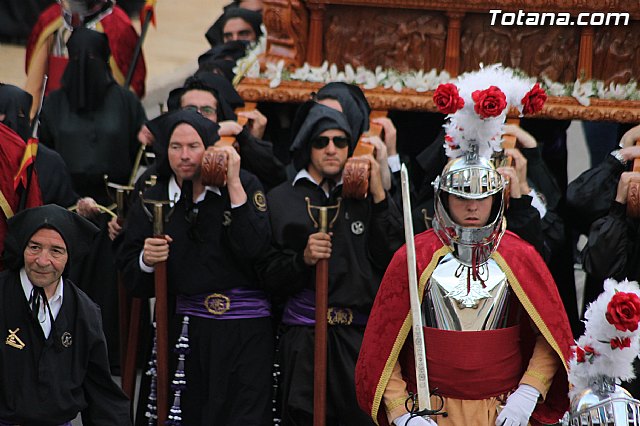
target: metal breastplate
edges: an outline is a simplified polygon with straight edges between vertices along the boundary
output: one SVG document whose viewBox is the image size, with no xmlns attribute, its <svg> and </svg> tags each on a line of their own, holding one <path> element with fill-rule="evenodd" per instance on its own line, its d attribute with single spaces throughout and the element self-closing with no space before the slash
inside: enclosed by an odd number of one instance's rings
<svg viewBox="0 0 640 426">
<path fill-rule="evenodd" d="M 495 262 L 491 259 L 479 268 L 480 276 L 478 280 L 473 279 L 470 269 L 457 261 L 450 253 L 442 259 L 430 277 L 422 307 L 423 320 L 425 325 L 443 330 L 466 331 L 492 330 L 506 327 L 509 308 L 509 296 L 510 292 L 508 282 L 504 273 Z"/>
</svg>

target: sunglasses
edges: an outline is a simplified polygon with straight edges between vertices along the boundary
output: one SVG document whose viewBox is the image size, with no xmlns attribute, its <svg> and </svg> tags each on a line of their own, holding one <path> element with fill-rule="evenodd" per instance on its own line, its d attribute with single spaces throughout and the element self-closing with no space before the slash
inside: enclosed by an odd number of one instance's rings
<svg viewBox="0 0 640 426">
<path fill-rule="evenodd" d="M 216 109 L 212 107 L 208 106 L 204 106 L 186 105 L 181 109 L 197 112 L 204 116 L 210 116 L 216 114 Z"/>
<path fill-rule="evenodd" d="M 311 142 L 312 148 L 317 149 L 322 149 L 328 146 L 329 142 L 332 141 L 336 148 L 340 149 L 345 148 L 349 146 L 350 141 L 349 137 L 345 136 L 331 136 L 333 137 L 325 136 L 316 136 Z"/>
</svg>

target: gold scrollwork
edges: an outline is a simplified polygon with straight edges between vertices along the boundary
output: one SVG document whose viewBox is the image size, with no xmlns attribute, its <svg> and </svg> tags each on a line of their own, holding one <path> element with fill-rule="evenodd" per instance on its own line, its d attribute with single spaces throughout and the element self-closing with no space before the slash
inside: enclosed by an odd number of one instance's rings
<svg viewBox="0 0 640 426">
<path fill-rule="evenodd" d="M 338 308 L 330 307 L 327 311 L 327 321 L 329 325 L 351 325 L 353 321 L 353 313 L 351 309 L 347 308 Z"/>
<path fill-rule="evenodd" d="M 230 309 L 230 298 L 222 294 L 216 293 L 208 295 L 204 302 L 206 309 L 211 313 L 215 315 L 222 315 Z"/>
</svg>

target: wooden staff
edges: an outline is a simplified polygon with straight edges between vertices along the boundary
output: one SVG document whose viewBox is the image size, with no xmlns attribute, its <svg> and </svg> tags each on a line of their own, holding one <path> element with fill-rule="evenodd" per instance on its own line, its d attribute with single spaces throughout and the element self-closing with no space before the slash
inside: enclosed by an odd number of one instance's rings
<svg viewBox="0 0 640 426">
<path fill-rule="evenodd" d="M 166 261 L 162 261 L 154 265 L 155 272 L 154 277 L 156 304 L 155 314 L 156 318 L 157 352 L 157 401 L 158 425 L 164 425 L 168 415 L 168 395 L 169 385 L 168 362 L 168 328 L 167 293 L 167 276 Z M 164 238 L 163 223 L 163 203 L 154 203 L 154 236 Z"/>
<path fill-rule="evenodd" d="M 640 218 L 640 181 L 636 179 L 632 179 L 629 183 L 628 191 L 627 196 L 627 215 L 632 218 Z M 637 173 L 640 172 L 640 158 L 635 158 L 632 171 Z M 636 140 L 636 146 L 640 146 L 640 140 Z"/>
<path fill-rule="evenodd" d="M 168 415 L 168 395 L 169 389 L 168 352 L 168 311 L 167 270 L 166 261 L 154 264 L 154 282 L 156 302 L 155 308 L 156 328 L 156 351 L 157 365 L 156 369 L 157 379 L 157 387 L 156 391 L 157 397 L 156 403 L 157 407 L 157 425 L 164 425 Z M 164 238 L 164 223 L 163 206 L 172 202 L 143 199 L 141 194 L 143 205 L 146 203 L 153 205 L 153 234 L 155 238 Z"/>
<path fill-rule="evenodd" d="M 324 426 L 326 422 L 326 391 L 327 369 L 327 335 L 328 287 L 328 259 L 320 259 L 316 265 L 316 279 L 315 324 L 314 355 L 314 403 L 313 426 Z M 340 199 L 336 206 L 312 206 L 308 197 L 306 199 L 309 214 L 319 232 L 327 233 L 337 219 L 340 206 Z M 329 223 L 328 212 L 331 208 L 337 210 L 334 217 Z M 318 221 L 316 221 L 312 213 L 312 209 L 318 210 Z"/>
</svg>

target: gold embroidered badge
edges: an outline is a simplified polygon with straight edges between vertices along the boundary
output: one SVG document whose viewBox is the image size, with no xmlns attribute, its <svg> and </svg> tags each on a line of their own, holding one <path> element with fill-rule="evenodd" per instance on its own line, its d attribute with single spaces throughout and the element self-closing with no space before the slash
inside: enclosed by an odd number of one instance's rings
<svg viewBox="0 0 640 426">
<path fill-rule="evenodd" d="M 217 293 L 214 293 L 206 297 L 204 304 L 207 310 L 211 313 L 215 315 L 221 315 L 230 309 L 230 299 L 225 295 Z"/>
<path fill-rule="evenodd" d="M 21 329 L 18 328 L 17 329 L 13 331 L 9 329 L 9 335 L 6 339 L 6 344 L 13 347 L 21 350 L 22 349 L 26 346 L 24 342 L 17 336 L 17 332 Z"/>
<path fill-rule="evenodd" d="M 256 191 L 253 196 L 253 202 L 255 206 L 258 210 L 263 212 L 267 211 L 267 205 L 265 196 L 263 192 L 261 191 Z"/>
</svg>

